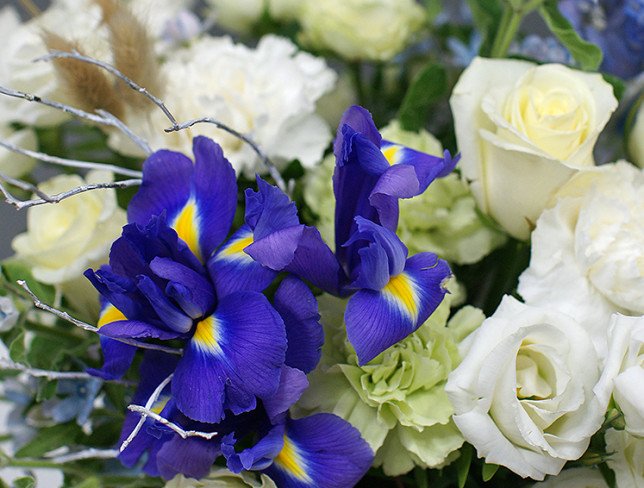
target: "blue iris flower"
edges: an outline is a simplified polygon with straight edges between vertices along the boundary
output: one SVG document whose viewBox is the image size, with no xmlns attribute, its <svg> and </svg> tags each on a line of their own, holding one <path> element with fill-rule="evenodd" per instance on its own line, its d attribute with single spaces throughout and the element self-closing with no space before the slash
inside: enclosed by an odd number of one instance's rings
<svg viewBox="0 0 644 488">
<path fill-rule="evenodd" d="M 246 249 L 247 253 L 263 265 L 275 270 L 286 270 L 335 295 L 350 296 L 345 314 L 348 339 L 355 348 L 360 364 L 364 364 L 420 327 L 442 301 L 445 291 L 443 284 L 451 274 L 448 264 L 431 253 L 421 253 L 408 258 L 408 250 L 395 233 L 398 222 L 400 198 L 411 198 L 424 192 L 434 179 L 449 174 L 457 162 L 446 151 L 442 159 L 382 139 L 368 111 L 355 105 L 346 111 L 340 123 L 334 145 L 336 167 L 333 179 L 336 202 L 335 227 L 335 255 L 322 240 L 317 230 L 303 225 L 286 227 L 261 240 L 257 240 Z"/>
<path fill-rule="evenodd" d="M 226 456 L 232 469 L 263 469 L 292 452 L 287 439 L 293 423 L 294 441 L 302 452 L 296 460 L 309 459 L 308 464 L 284 464 L 285 479 L 305 473 L 310 486 L 352 486 L 370 466 L 374 454 L 350 425 L 332 416 L 320 425 L 312 424 L 313 451 L 308 454 L 306 432 L 302 438 L 301 421 L 288 420 L 287 411 L 307 386 L 306 375 L 319 361 L 323 337 L 315 297 L 301 279 L 291 275 L 284 277 L 270 300 L 262 293 L 278 276 L 278 271 L 265 267 L 245 252 L 254 242 L 278 239 L 282 229 L 301 229 L 295 206 L 284 193 L 258 178 L 258 191 L 246 190 L 245 223 L 227 239 L 238 202 L 235 172 L 217 144 L 205 137 L 196 137 L 193 143 L 194 163 L 183 154 L 165 150 L 152 154 L 143 165 L 143 184 L 128 207 L 128 223 L 111 249 L 109 265 L 85 273 L 104 298 L 98 325 L 104 357 L 103 367 L 89 371 L 109 380 L 124 375 L 130 366 L 137 348 L 114 340 L 124 338 L 183 342 L 182 357 L 147 350 L 141 368 L 141 380 L 133 402 L 142 405 L 169 373 L 175 374 L 152 410 L 187 429 L 218 432 L 216 439 L 184 438 L 148 418 L 144 429 L 119 456 L 124 465 L 133 466 L 146 451 L 149 457 L 143 469 L 150 474 L 170 478 L 179 473 L 198 478 L 206 475 L 218 455 Z M 331 470 L 327 462 L 315 462 L 324 443 L 325 423 L 342 424 L 340 431 L 347 433 L 348 442 L 344 451 L 329 447 L 344 464 L 355 450 L 361 461 L 341 479 L 328 483 L 321 469 Z M 261 450 L 262 438 L 278 428 L 283 430 L 283 451 L 273 444 L 272 458 L 259 464 L 246 462 L 254 454 L 235 453 L 236 440 L 254 435 Z M 129 436 L 139 416 L 128 412 L 122 433 L 122 440 Z"/>
</svg>

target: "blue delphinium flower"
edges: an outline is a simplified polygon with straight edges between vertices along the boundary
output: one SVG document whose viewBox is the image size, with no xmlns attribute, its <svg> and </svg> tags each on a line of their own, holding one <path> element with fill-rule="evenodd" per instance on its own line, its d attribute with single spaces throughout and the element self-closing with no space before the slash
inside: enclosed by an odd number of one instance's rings
<svg viewBox="0 0 644 488">
<path fill-rule="evenodd" d="M 547 37 L 543 38 L 537 35 L 530 34 L 519 43 L 510 47 L 510 54 L 516 54 L 534 59 L 543 63 L 548 63 L 571 64 L 573 59 L 569 52 L 553 37 Z"/>
<path fill-rule="evenodd" d="M 234 171 L 217 144 L 204 137 L 196 137 L 193 144 L 195 163 L 182 154 L 166 150 L 153 153 L 143 165 L 143 184 L 128 207 L 128 221 L 121 236 L 112 246 L 109 265 L 85 274 L 105 299 L 98 325 L 105 360 L 103 366 L 92 374 L 115 379 L 126 373 L 137 349 L 114 339 L 181 341 L 184 353 L 180 356 L 154 351 L 146 351 L 140 373 L 142 377 L 133 403 L 144 404 L 165 378 L 174 375 L 151 410 L 187 429 L 218 433 L 212 440 L 195 437 L 185 439 L 161 424 L 147 418 L 144 428 L 119 456 L 124 465 L 134 466 L 145 451 L 149 455 L 143 470 L 169 479 L 178 473 L 193 477 L 204 477 L 219 454 L 227 457 L 230 469 L 267 469 L 269 465 L 280 466 L 280 456 L 288 456 L 292 445 L 287 441 L 290 422 L 286 413 L 308 385 L 306 375 L 318 363 L 323 339 L 315 297 L 299 277 L 285 276 L 270 300 L 262 293 L 279 274 L 254 261 L 244 250 L 255 241 L 276 236 L 282 229 L 300 226 L 294 204 L 279 190 L 258 178 L 258 191 L 246 190 L 245 224 L 227 239 L 237 205 L 237 185 Z M 316 486 L 352 486 L 370 466 L 373 454 L 351 425 L 334 417 L 323 421 L 320 430 L 310 429 L 315 448 L 325 452 L 320 431 L 334 439 L 327 428 L 341 422 L 349 440 L 345 450 L 333 455 L 347 464 L 356 451 L 360 462 L 338 479 L 319 469 L 331 470 L 327 463 L 313 459 L 318 451 L 312 451 L 310 464 L 302 464 L 307 455 L 306 434 L 296 428 L 294 441 L 302 452 L 293 462 L 284 464 L 284 476 L 300 482 L 302 473 Z M 247 463 L 252 455 L 234 452 L 238 440 L 254 436 L 261 448 L 265 433 L 284 430 L 281 446 L 272 442 L 270 455 L 260 463 Z M 122 441 L 130 435 L 139 417 L 129 412 L 122 431 Z"/>
<path fill-rule="evenodd" d="M 409 258 L 407 248 L 395 234 L 399 216 L 398 202 L 400 198 L 411 198 L 424 192 L 433 180 L 452 171 L 456 163 L 446 151 L 444 158 L 434 157 L 382 139 L 368 111 L 355 105 L 346 111 L 340 123 L 334 146 L 336 165 L 334 176 L 334 191 L 336 199 L 335 230 L 335 255 L 323 241 L 316 229 L 302 225 L 291 225 L 249 245 L 244 251 L 265 266 L 275 270 L 287 270 L 311 282 L 329 293 L 342 296 L 350 296 L 345 315 L 348 338 L 356 351 L 360 364 L 364 364 L 417 329 L 442 301 L 445 291 L 442 285 L 451 274 L 448 264 L 431 253 L 421 253 Z"/>
<path fill-rule="evenodd" d="M 44 402 L 41 407 L 42 414 L 50 418 L 59 424 L 75 419 L 78 425 L 82 427 L 85 431 L 89 431 L 89 417 L 93 409 L 94 401 L 102 386 L 103 382 L 100 378 L 91 378 L 87 380 L 81 379 L 65 379 L 58 381 L 56 389 L 57 394 L 63 396 L 63 398 L 53 398 Z"/>
<path fill-rule="evenodd" d="M 624 78 L 628 78 L 638 75 L 644 68 L 644 0 L 562 0 L 559 4 L 560 10 L 568 19 L 582 37 L 600 46 L 604 55 L 601 68 L 607 72 Z"/>
</svg>

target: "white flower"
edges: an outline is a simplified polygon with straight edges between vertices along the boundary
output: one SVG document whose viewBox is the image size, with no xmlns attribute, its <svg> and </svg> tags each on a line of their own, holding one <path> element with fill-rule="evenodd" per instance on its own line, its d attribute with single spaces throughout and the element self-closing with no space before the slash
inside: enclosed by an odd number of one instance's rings
<svg viewBox="0 0 644 488">
<path fill-rule="evenodd" d="M 214 468 L 205 478 L 198 480 L 191 478 L 187 478 L 182 475 L 178 475 L 164 485 L 164 488 L 276 488 L 275 484 L 269 477 L 264 474 L 260 474 L 259 481 L 253 473 L 249 472 L 243 472 L 239 474 L 235 474 L 224 468 Z"/>
<path fill-rule="evenodd" d="M 273 36 L 265 36 L 253 50 L 241 44 L 234 44 L 230 38 L 203 37 L 188 48 L 171 53 L 162 68 L 163 75 L 167 81 L 163 96 L 168 107 L 180 121 L 209 116 L 252 138 L 273 161 L 282 167 L 291 160 L 298 159 L 306 168 L 319 161 L 331 138 L 329 127 L 315 112 L 316 101 L 333 87 L 336 76 L 323 60 L 298 50 L 289 40 Z M 185 131 L 167 134 L 162 130 L 170 124 L 159 110 L 148 113 L 134 112 L 127 117 L 126 122 L 137 129 L 156 149 L 165 148 L 190 153 L 193 137 L 198 134 L 209 136 L 222 146 L 225 154 L 238 172 L 243 169 L 251 178 L 256 172 L 265 173 L 266 169 L 250 146 L 212 125 L 202 124 Z M 120 134 L 113 134 L 109 144 L 121 152 L 136 154 L 141 152 Z"/>
<path fill-rule="evenodd" d="M 5 332 L 13 328 L 17 322 L 19 317 L 19 313 L 15 306 L 13 300 L 9 297 L 4 296 L 0 296 L 0 332 Z"/>
<path fill-rule="evenodd" d="M 536 65 L 525 61 L 476 58 L 464 72 L 454 89 L 450 101 L 455 123 L 457 142 L 462 155 L 460 166 L 465 178 L 472 182 L 472 191 L 481 209 L 490 215 L 513 236 L 522 239 L 528 239 L 531 228 L 553 193 L 576 172 L 594 164 L 592 153 L 596 140 L 617 105 L 611 86 L 598 74 L 585 73 L 573 70 L 561 65 Z"/>
<path fill-rule="evenodd" d="M 540 482 L 533 485 L 532 488 L 609 488 L 601 473 L 596 469 L 583 467 L 579 468 L 566 469 L 556 476 L 549 476 L 546 481 Z"/>
<path fill-rule="evenodd" d="M 608 429 L 605 435 L 606 447 L 607 452 L 613 453 L 607 460 L 608 466 L 614 471 L 616 479 L 616 486 L 619 488 L 641 488 L 644 484 L 644 439 L 634 437 L 623 431 L 618 431 L 614 429 Z"/>
<path fill-rule="evenodd" d="M 618 312 L 630 315 L 644 315 L 644 172 L 625 162 L 606 165 L 578 174 L 558 192 L 556 206 L 543 212 L 532 235 L 532 254 L 529 268 L 521 275 L 518 290 L 527 303 L 554 308 L 575 317 L 590 333 L 601 358 L 606 354 L 606 336 L 611 313 Z"/>
<path fill-rule="evenodd" d="M 503 465 L 521 476 L 542 480 L 546 474 L 557 474 L 567 461 L 579 458 L 589 445 L 590 438 L 602 424 L 603 413 L 591 390 L 599 378 L 599 366 L 593 346 L 585 330 L 570 317 L 550 309 L 530 307 L 506 295 L 494 314 L 464 341 L 466 351 L 459 367 L 450 374 L 445 390 L 454 407 L 454 421 L 466 439 L 488 463 Z"/>
<path fill-rule="evenodd" d="M 87 268 L 106 261 L 111 244 L 120 234 L 122 226 L 126 223 L 125 212 L 117 206 L 115 190 L 110 189 L 84 192 L 64 200 L 57 204 L 49 204 L 32 207 L 28 210 L 27 219 L 28 231 L 15 237 L 12 243 L 17 258 L 31 265 L 34 278 L 46 284 L 59 284 L 72 281 L 80 276 Z M 40 185 L 40 190 L 52 195 L 89 183 L 105 182 L 111 180 L 111 174 L 104 171 L 90 171 L 85 181 L 78 175 L 63 175 L 57 176 Z"/>
<path fill-rule="evenodd" d="M 212 8 L 212 14 L 216 22 L 220 25 L 232 31 L 242 33 L 250 33 L 255 24 L 260 21 L 264 13 L 269 14 L 272 19 L 282 21 L 292 20 L 296 18 L 298 10 L 302 4 L 302 0 L 207 0 L 207 2 Z"/>
<path fill-rule="evenodd" d="M 639 109 L 635 115 L 635 121 L 628 138 L 628 148 L 631 160 L 640 167 L 644 168 L 644 103 L 640 103 Z"/>
<path fill-rule="evenodd" d="M 624 415 L 626 430 L 633 435 L 644 438 L 644 385 L 644 317 L 628 317 L 616 314 L 612 318 L 608 334 L 608 353 L 600 382 L 596 386 L 594 391 L 604 409 L 608 406 L 611 396 Z"/>
<path fill-rule="evenodd" d="M 303 0 L 299 18 L 302 29 L 302 36 L 305 42 L 319 49 L 329 49 L 350 60 L 362 59 L 384 61 L 389 60 L 405 48 L 415 31 L 421 27 L 425 18 L 425 13 L 420 5 L 413 0 Z"/>
</svg>

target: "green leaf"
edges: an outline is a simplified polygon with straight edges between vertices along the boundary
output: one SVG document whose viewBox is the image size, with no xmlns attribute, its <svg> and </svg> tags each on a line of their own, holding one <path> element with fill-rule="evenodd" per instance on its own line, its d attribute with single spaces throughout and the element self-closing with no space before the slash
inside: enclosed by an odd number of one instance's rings
<svg viewBox="0 0 644 488">
<path fill-rule="evenodd" d="M 67 423 L 41 429 L 33 439 L 16 452 L 15 456 L 18 458 L 23 457 L 39 457 L 52 450 L 60 447 L 72 444 L 77 436 L 81 431 L 80 427 L 74 423 Z"/>
<path fill-rule="evenodd" d="M 485 56 L 489 56 L 493 41 L 495 37 L 500 20 L 502 16 L 502 7 L 499 0 L 468 0 L 469 5 L 475 25 L 481 34 L 483 39 L 479 54 Z"/>
<path fill-rule="evenodd" d="M 456 466 L 457 474 L 458 488 L 463 488 L 465 485 L 471 465 L 472 457 L 473 450 L 471 445 L 465 444 L 461 450 L 461 454 L 454 463 L 455 468 Z"/>
<path fill-rule="evenodd" d="M 24 363 L 26 360 L 25 331 L 21 331 L 20 332 L 11 343 L 9 347 L 9 354 L 11 359 L 15 362 L 20 363 Z"/>
<path fill-rule="evenodd" d="M 25 476 L 27 477 L 22 477 L 14 480 L 13 483 L 13 487 L 16 488 L 33 488 L 36 486 L 34 477 L 29 476 Z"/>
<path fill-rule="evenodd" d="M 54 288 L 50 286 L 42 284 L 35 280 L 27 263 L 13 259 L 4 261 L 1 266 L 2 272 L 8 281 L 15 285 L 17 280 L 24 280 L 33 292 L 41 301 L 49 303 L 53 302 L 55 294 Z"/>
<path fill-rule="evenodd" d="M 62 352 L 68 344 L 68 342 L 48 335 L 46 337 L 40 334 L 36 334 L 30 344 L 29 350 L 26 356 L 27 362 L 31 367 L 52 370 L 57 370 L 62 356 Z"/>
<path fill-rule="evenodd" d="M 36 401 L 41 402 L 53 398 L 56 392 L 57 385 L 57 381 L 51 381 L 47 379 L 41 379 L 37 390 L 36 397 Z"/>
<path fill-rule="evenodd" d="M 78 484 L 73 487 L 74 488 L 101 488 L 102 485 L 100 479 L 96 477 L 91 477 L 84 480 Z"/>
<path fill-rule="evenodd" d="M 616 481 L 616 477 L 614 472 L 608 467 L 606 463 L 602 463 L 598 465 L 599 470 L 607 484 L 611 488 L 617 488 Z"/>
<path fill-rule="evenodd" d="M 557 0 L 546 0 L 539 10 L 542 17 L 552 32 L 557 38 L 569 51 L 574 58 L 584 70 L 596 71 L 600 65 L 603 57 L 601 49 L 596 45 L 582 39 L 574 29 L 570 23 L 560 12 L 557 5 Z"/>
<path fill-rule="evenodd" d="M 444 68 L 437 64 L 431 63 L 419 72 L 412 82 L 403 100 L 397 116 L 403 129 L 409 131 L 417 131 L 424 126 L 430 106 L 439 99 L 447 91 L 447 76 Z"/>
<path fill-rule="evenodd" d="M 485 463 L 484 464 L 482 468 L 482 478 L 484 482 L 486 482 L 492 479 L 498 470 L 500 466 L 495 464 L 491 464 Z"/>
</svg>

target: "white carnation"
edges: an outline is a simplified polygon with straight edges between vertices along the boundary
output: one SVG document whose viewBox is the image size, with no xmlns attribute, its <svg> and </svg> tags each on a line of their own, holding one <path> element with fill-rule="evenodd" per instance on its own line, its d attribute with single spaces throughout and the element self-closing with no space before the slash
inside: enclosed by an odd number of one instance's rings
<svg viewBox="0 0 644 488">
<path fill-rule="evenodd" d="M 606 447 L 607 452 L 613 453 L 607 460 L 608 466 L 614 471 L 616 479 L 616 486 L 619 488 L 641 488 L 644 484 L 644 439 L 634 437 L 623 431 L 618 431 L 614 429 L 610 429 L 605 433 Z"/>
<path fill-rule="evenodd" d="M 541 480 L 548 474 L 556 476 L 568 460 L 578 459 L 588 447 L 591 437 L 601 426 L 604 414 L 592 391 L 599 378 L 599 365 L 592 343 L 585 330 L 573 318 L 547 308 L 530 307 L 506 295 L 494 314 L 464 341 L 465 354 L 462 362 L 450 375 L 445 389 L 454 407 L 454 421 L 466 439 L 488 463 L 506 466 L 520 476 Z"/>
<path fill-rule="evenodd" d="M 532 255 L 529 267 L 520 278 L 518 291 L 528 303 L 560 310 L 574 317 L 590 332 L 600 357 L 606 354 L 606 336 L 611 315 L 617 311 L 631 316 L 644 314 L 644 172 L 624 162 L 620 162 L 579 173 L 559 190 L 555 206 L 543 212 L 532 235 Z"/>
<path fill-rule="evenodd" d="M 229 38 L 204 37 L 188 48 L 171 53 L 162 67 L 162 73 L 167 82 L 163 96 L 168 107 L 179 121 L 209 116 L 248 136 L 279 166 L 297 158 L 305 166 L 310 167 L 319 161 L 331 138 L 329 126 L 315 112 L 316 101 L 334 86 L 336 75 L 323 60 L 298 50 L 289 40 L 273 36 L 265 36 L 255 49 L 234 42 Z M 222 146 L 225 154 L 238 172 L 242 170 L 249 176 L 267 172 L 260 159 L 247 144 L 212 125 L 202 124 L 185 131 L 168 134 L 163 132 L 170 124 L 159 110 L 149 113 L 134 112 L 125 121 L 148 140 L 154 149 L 166 148 L 190 153 L 193 136 L 200 134 L 210 137 Z M 122 152 L 139 155 L 139 150 L 120 134 L 112 134 L 109 145 Z"/>
</svg>

